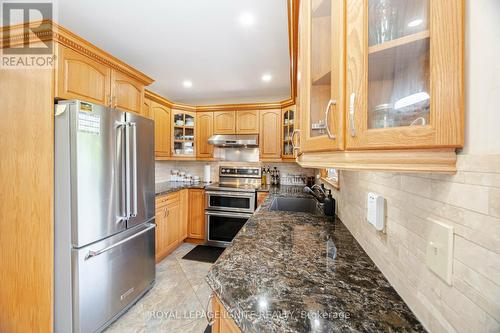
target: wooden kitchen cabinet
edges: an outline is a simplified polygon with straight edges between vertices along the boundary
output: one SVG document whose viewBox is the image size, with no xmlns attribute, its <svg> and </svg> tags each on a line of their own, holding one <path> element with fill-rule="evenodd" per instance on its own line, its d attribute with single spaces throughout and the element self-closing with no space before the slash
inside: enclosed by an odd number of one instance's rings
<svg viewBox="0 0 500 333">
<path fill-rule="evenodd" d="M 150 119 L 154 120 L 152 115 L 151 112 L 151 105 L 152 101 L 150 99 L 146 98 L 144 98 L 144 101 L 142 110 L 142 114 L 146 117 L 150 118 Z"/>
<path fill-rule="evenodd" d="M 195 157 L 195 127 L 196 113 L 188 111 L 180 110 L 172 110 L 172 139 L 173 145 L 172 156 L 189 157 Z"/>
<path fill-rule="evenodd" d="M 214 119 L 213 120 L 214 134 L 236 134 L 236 111 L 218 111 L 213 114 Z"/>
<path fill-rule="evenodd" d="M 185 240 L 188 236 L 188 230 L 189 208 L 189 191 L 188 189 L 184 189 L 180 191 L 180 237 L 179 241 L 181 242 Z"/>
<path fill-rule="evenodd" d="M 144 102 L 144 83 L 119 70 L 118 70 L 63 45 L 57 45 L 58 55 L 57 80 L 55 97 L 59 99 L 78 99 L 115 108 L 125 111 L 141 114 Z"/>
<path fill-rule="evenodd" d="M 213 129 L 213 112 L 196 112 L 196 156 L 200 158 L 212 158 L 214 149 L 213 145 L 208 144 L 208 139 L 214 134 Z"/>
<path fill-rule="evenodd" d="M 236 112 L 236 134 L 259 134 L 259 112 L 256 110 L 245 110 Z"/>
<path fill-rule="evenodd" d="M 260 110 L 260 121 L 259 142 L 260 160 L 281 160 L 281 109 L 272 109 L 270 110 Z"/>
<path fill-rule="evenodd" d="M 438 1 L 424 0 L 405 2 L 394 2 L 370 1 L 370 7 L 365 0 L 347 0 L 347 86 L 346 91 L 349 102 L 347 117 L 347 148 L 353 150 L 364 149 L 427 148 L 462 147 L 464 139 L 463 120 L 463 25 L 464 1 Z M 386 11 L 395 12 L 394 19 L 384 17 L 380 13 Z"/>
<path fill-rule="evenodd" d="M 111 73 L 111 85 L 112 107 L 125 111 L 142 114 L 142 108 L 144 96 L 144 85 L 138 81 L 119 71 L 113 69 Z"/>
<path fill-rule="evenodd" d="M 82 54 L 62 45 L 58 45 L 58 65 L 57 72 L 56 97 L 62 99 L 79 99 L 103 105 L 110 105 L 111 101 L 111 68 Z"/>
<path fill-rule="evenodd" d="M 301 2 L 300 55 L 301 80 L 300 85 L 300 150 L 296 161 L 303 167 L 322 167 L 357 170 L 432 172 L 456 172 L 456 148 L 463 147 L 464 137 L 464 1 L 442 1 L 416 0 L 400 2 L 353 0 L 340 1 L 326 0 L 306 0 Z"/>
<path fill-rule="evenodd" d="M 241 331 L 227 311 L 225 309 L 218 297 L 214 295 L 212 299 L 212 310 L 215 320 L 212 326 L 212 333 L 241 333 Z"/>
<path fill-rule="evenodd" d="M 205 240 L 205 189 L 189 189 L 189 210 L 188 233 L 188 237 L 194 239 Z"/>
<path fill-rule="evenodd" d="M 282 120 L 281 118 L 282 126 L 282 159 L 294 159 L 294 148 L 295 136 L 299 133 L 296 125 L 297 121 L 296 116 L 296 110 L 295 105 L 287 108 L 282 109 Z"/>
<path fill-rule="evenodd" d="M 261 205 L 265 200 L 269 194 L 269 192 L 258 191 L 257 194 L 257 207 Z"/>
<path fill-rule="evenodd" d="M 301 108 L 301 128 L 300 147 L 302 152 L 343 150 L 344 146 L 344 133 L 343 129 L 344 115 L 344 88 L 345 74 L 343 49 L 344 51 L 344 1 L 328 0 L 307 0 L 301 2 L 304 20 L 301 26 L 301 58 L 301 94 L 300 98 Z"/>
<path fill-rule="evenodd" d="M 155 147 L 155 157 L 167 157 L 171 155 L 171 113 L 171 109 L 154 101 L 151 101 L 151 105 L 150 109 L 152 117 L 154 121 Z"/>
<path fill-rule="evenodd" d="M 173 193 L 162 196 L 156 198 L 156 208 L 155 221 L 157 226 L 155 235 L 156 239 L 155 243 L 156 253 L 156 263 L 160 261 L 173 251 L 180 244 L 181 230 L 181 220 L 180 197 L 180 193 L 178 192 Z"/>
</svg>

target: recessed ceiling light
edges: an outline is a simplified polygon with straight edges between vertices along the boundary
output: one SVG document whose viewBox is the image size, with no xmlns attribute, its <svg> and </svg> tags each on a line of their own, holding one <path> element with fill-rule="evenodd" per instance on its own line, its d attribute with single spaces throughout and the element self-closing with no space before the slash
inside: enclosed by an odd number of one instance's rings
<svg viewBox="0 0 500 333">
<path fill-rule="evenodd" d="M 261 78 L 263 82 L 270 82 L 272 80 L 272 76 L 271 75 L 266 73 L 267 74 L 263 74 Z"/>
<path fill-rule="evenodd" d="M 240 15 L 239 20 L 240 24 L 243 26 L 248 27 L 254 25 L 255 21 L 255 18 L 253 14 L 249 12 L 244 12 Z"/>
<path fill-rule="evenodd" d="M 420 25 L 424 22 L 423 21 L 422 19 L 416 19 L 408 23 L 408 27 L 415 27 Z"/>
<path fill-rule="evenodd" d="M 191 88 L 193 84 L 192 81 L 188 80 L 184 80 L 183 82 L 183 86 L 186 88 Z"/>
</svg>

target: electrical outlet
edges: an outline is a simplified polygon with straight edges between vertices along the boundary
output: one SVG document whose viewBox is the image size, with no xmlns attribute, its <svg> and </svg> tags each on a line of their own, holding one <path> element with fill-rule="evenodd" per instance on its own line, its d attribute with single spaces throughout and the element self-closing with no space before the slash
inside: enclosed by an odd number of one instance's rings
<svg viewBox="0 0 500 333">
<path fill-rule="evenodd" d="M 453 227 L 438 221 L 432 219 L 428 219 L 431 223 L 431 229 L 427 240 L 426 253 L 426 265 L 437 275 L 450 285 L 452 284 L 452 274 L 453 252 L 453 233 L 454 235 Z"/>
</svg>

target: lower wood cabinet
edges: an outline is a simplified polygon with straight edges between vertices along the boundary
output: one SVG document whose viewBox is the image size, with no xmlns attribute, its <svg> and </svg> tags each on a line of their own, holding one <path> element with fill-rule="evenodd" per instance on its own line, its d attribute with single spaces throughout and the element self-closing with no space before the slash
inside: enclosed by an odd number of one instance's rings
<svg viewBox="0 0 500 333">
<path fill-rule="evenodd" d="M 269 194 L 269 192 L 257 192 L 257 206 L 260 206 L 262 204 Z"/>
<path fill-rule="evenodd" d="M 212 333 L 240 333 L 241 331 L 224 307 L 216 295 L 212 299 L 212 309 L 215 321 L 212 326 Z"/>
<path fill-rule="evenodd" d="M 176 192 L 162 196 L 156 198 L 156 208 L 155 221 L 157 226 L 155 235 L 156 239 L 155 243 L 156 255 L 156 263 L 160 261 L 173 251 L 178 246 L 181 241 L 181 212 L 180 193 Z"/>
<path fill-rule="evenodd" d="M 189 189 L 189 210 L 188 233 L 188 237 L 194 239 L 205 240 L 205 189 Z"/>
<path fill-rule="evenodd" d="M 156 239 L 155 243 L 156 255 L 156 262 L 158 263 L 173 251 L 187 238 L 205 240 L 205 227 L 204 212 L 205 206 L 204 193 L 204 189 L 184 189 L 176 192 L 156 197 L 156 209 L 155 213 L 156 229 Z"/>
<path fill-rule="evenodd" d="M 181 210 L 180 219 L 180 242 L 181 242 L 188 237 L 188 229 L 189 207 L 189 191 L 188 189 L 184 189 L 180 191 L 180 212 Z"/>
</svg>

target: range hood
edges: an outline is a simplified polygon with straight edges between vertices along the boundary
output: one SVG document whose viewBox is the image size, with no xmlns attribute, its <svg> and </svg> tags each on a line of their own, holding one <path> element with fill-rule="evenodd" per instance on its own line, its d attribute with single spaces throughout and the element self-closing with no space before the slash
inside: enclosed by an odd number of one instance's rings
<svg viewBox="0 0 500 333">
<path fill-rule="evenodd" d="M 208 143 L 218 147 L 225 147 L 229 148 L 242 147 L 250 148 L 254 147 L 258 147 L 259 142 L 257 134 L 242 134 L 236 135 L 216 135 L 212 136 L 208 139 Z"/>
</svg>

